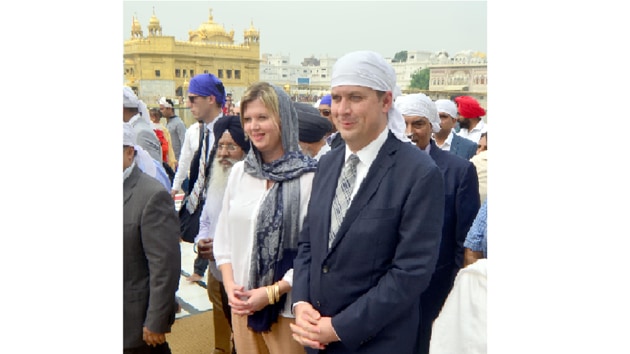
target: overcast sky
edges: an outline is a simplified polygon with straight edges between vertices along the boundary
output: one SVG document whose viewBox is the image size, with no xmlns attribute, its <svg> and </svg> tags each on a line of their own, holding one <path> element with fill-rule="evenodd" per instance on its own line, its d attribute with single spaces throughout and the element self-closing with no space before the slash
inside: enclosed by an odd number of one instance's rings
<svg viewBox="0 0 630 354">
<path fill-rule="evenodd" d="M 337 57 L 354 50 L 374 50 L 386 57 L 393 57 L 396 52 L 403 50 L 447 51 L 451 55 L 464 50 L 487 52 L 487 1 L 123 1 L 123 41 L 130 38 L 132 16 L 137 16 L 146 37 L 147 27 L 154 9 L 162 27 L 163 35 L 173 36 L 178 40 L 188 40 L 188 30 L 195 30 L 204 22 L 208 21 L 210 7 L 215 22 L 223 25 L 226 31 L 234 30 L 235 44 L 243 43 L 243 32 L 253 20 L 254 27 L 260 31 L 261 53 L 289 55 L 293 64 L 299 64 L 304 57 L 323 56 Z"/>
</svg>

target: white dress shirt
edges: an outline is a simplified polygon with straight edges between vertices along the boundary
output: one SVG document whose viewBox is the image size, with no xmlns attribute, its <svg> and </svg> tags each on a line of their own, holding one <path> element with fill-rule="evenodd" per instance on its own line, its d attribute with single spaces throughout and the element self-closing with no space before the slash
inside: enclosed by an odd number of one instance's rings
<svg viewBox="0 0 630 354">
<path fill-rule="evenodd" d="M 363 148 L 355 153 L 359 158 L 360 161 L 357 165 L 357 175 L 352 194 L 350 203 L 356 194 L 371 165 L 375 159 L 380 149 L 387 139 L 389 130 L 386 126 L 378 137 Z M 346 143 L 345 148 L 345 155 L 344 164 L 353 153 Z M 337 183 L 337 180 L 332 183 Z"/>
<path fill-rule="evenodd" d="M 446 151 L 450 151 L 450 147 L 451 147 L 454 134 L 453 130 L 452 129 L 451 131 L 446 139 L 442 145 L 436 144 L 440 149 Z"/>
<path fill-rule="evenodd" d="M 181 191 L 183 181 L 187 178 L 192 159 L 199 146 L 199 123 L 195 123 L 186 130 L 183 146 L 182 146 L 176 174 L 173 180 L 173 188 L 171 189 Z"/>
<path fill-rule="evenodd" d="M 199 146 L 200 123 L 195 123 L 186 130 L 183 147 L 181 149 L 180 158 L 178 161 L 178 166 L 174 177 L 172 190 L 176 190 L 181 191 L 183 182 L 188 176 L 192 159 Z M 206 132 L 210 134 L 209 147 L 213 146 L 214 140 L 214 135 L 212 131 L 214 124 L 224 114 L 220 113 L 212 122 L 206 125 L 207 130 Z M 208 157 L 210 154 L 208 151 Z"/>
<path fill-rule="evenodd" d="M 459 136 L 466 138 L 478 144 L 479 141 L 482 133 L 487 132 L 487 124 L 485 124 L 483 120 L 480 120 L 476 126 L 471 130 L 466 129 L 462 128 L 458 133 Z"/>
</svg>

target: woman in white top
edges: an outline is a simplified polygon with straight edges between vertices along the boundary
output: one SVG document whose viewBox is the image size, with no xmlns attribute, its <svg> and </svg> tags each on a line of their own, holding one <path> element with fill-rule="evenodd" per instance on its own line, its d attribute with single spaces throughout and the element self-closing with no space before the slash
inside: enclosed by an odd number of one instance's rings
<svg viewBox="0 0 630 354">
<path fill-rule="evenodd" d="M 297 242 L 310 197 L 312 181 L 317 162 L 301 152 L 298 143 L 298 116 L 289 97 L 281 88 L 265 83 L 255 83 L 246 91 L 241 101 L 241 121 L 247 138 L 251 141 L 252 147 L 244 161 L 237 162 L 232 169 L 228 181 L 214 241 L 214 256 L 222 275 L 232 312 L 232 321 L 236 350 L 240 353 L 263 353 L 278 354 L 305 353 L 304 348 L 292 338 L 289 323 L 295 322 L 291 309 L 291 291 L 294 259 L 297 253 Z"/>
</svg>

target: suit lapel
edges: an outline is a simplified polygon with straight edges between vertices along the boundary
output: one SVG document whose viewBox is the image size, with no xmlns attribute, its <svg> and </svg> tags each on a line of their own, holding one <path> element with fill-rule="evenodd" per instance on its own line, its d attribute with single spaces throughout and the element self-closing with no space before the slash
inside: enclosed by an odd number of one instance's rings
<svg viewBox="0 0 630 354">
<path fill-rule="evenodd" d="M 347 231 L 360 213 L 363 208 L 368 204 L 377 190 L 383 178 L 392 166 L 394 162 L 393 156 L 397 150 L 395 136 L 390 132 L 387 139 L 379 151 L 376 158 L 373 162 L 365 178 L 362 182 L 345 215 L 330 249 L 332 251 L 344 236 Z M 330 219 L 328 223 L 330 230 Z M 336 189 L 336 183 L 333 183 L 335 187 Z M 334 189 L 333 191 L 333 199 L 334 197 Z"/>
<path fill-rule="evenodd" d="M 457 135 L 455 133 L 452 140 L 452 145 L 451 147 L 452 153 L 457 154 L 459 148 L 460 142 Z"/>
</svg>

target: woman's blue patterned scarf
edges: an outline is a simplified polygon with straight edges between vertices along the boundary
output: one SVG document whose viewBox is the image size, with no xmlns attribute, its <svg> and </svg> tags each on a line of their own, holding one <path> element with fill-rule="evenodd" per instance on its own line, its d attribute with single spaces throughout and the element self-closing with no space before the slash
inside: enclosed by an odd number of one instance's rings
<svg viewBox="0 0 630 354">
<path fill-rule="evenodd" d="M 303 154 L 298 146 L 298 119 L 296 110 L 284 90 L 272 85 L 279 98 L 279 111 L 281 119 L 281 135 L 284 153 L 282 157 L 270 163 L 264 163 L 259 152 L 253 144 L 244 162 L 245 172 L 254 177 L 274 181 L 273 185 L 266 195 L 260 207 L 256 226 L 248 285 L 250 289 L 271 285 L 282 278 L 287 271 L 293 267 L 293 261 L 297 254 L 297 244 L 299 233 L 300 187 L 299 177 L 304 173 L 316 170 L 317 161 Z M 277 303 L 268 306 L 248 317 L 248 327 L 257 332 L 268 332 L 278 317 L 284 306 L 287 295 L 283 295 Z"/>
</svg>

